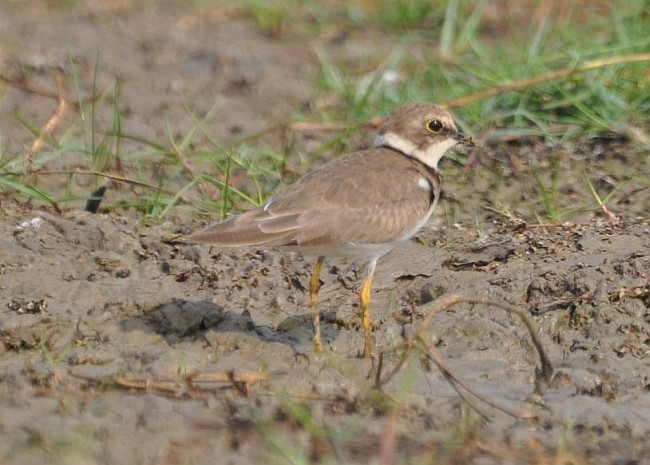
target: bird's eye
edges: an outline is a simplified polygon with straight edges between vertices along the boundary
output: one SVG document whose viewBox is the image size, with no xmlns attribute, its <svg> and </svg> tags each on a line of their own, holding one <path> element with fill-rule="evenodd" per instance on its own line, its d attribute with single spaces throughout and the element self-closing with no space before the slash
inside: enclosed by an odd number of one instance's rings
<svg viewBox="0 0 650 465">
<path fill-rule="evenodd" d="M 443 125 L 440 120 L 435 119 L 427 122 L 426 126 L 429 131 L 433 133 L 438 133 L 442 130 L 443 126 Z"/>
</svg>

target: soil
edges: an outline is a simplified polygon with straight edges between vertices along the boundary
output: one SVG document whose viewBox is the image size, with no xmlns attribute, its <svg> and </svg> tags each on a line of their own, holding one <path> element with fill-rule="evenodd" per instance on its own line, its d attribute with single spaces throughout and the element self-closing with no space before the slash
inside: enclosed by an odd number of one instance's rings
<svg viewBox="0 0 650 465">
<path fill-rule="evenodd" d="M 417 331 L 436 297 L 451 294 L 488 299 L 527 311 L 556 369 L 553 379 L 541 394 L 534 394 L 538 359 L 526 331 L 517 318 L 494 306 L 461 304 L 439 311 L 424 341 L 465 385 L 520 417 L 516 418 L 469 395 L 470 403 L 490 419 L 481 418 L 423 353 L 413 355 L 380 391 L 375 386 L 377 372 L 382 380 L 401 359 L 397 351 L 369 361 L 359 358 L 362 341 L 356 296 L 363 271 L 344 261 L 329 261 L 324 268 L 320 301 L 326 350 L 313 352 L 307 284 L 314 258 L 274 250 L 230 250 L 174 244 L 166 239 L 200 225 L 175 219 L 151 225 L 127 214 L 93 214 L 70 208 L 61 214 L 3 197 L 0 209 L 0 463 L 158 464 L 163 463 L 472 463 L 650 463 L 650 232 L 648 188 L 632 190 L 615 206 L 616 222 L 592 211 L 573 224 L 539 226 L 481 210 L 479 239 L 472 221 L 489 187 L 480 182 L 482 164 L 471 181 L 449 179 L 445 204 L 459 205 L 458 198 L 476 206 L 460 212 L 450 226 L 443 207 L 415 239 L 379 261 L 373 292 L 372 314 L 377 352 L 401 344 Z M 83 73 L 91 72 L 99 50 L 102 66 L 99 80 L 120 76 L 122 100 L 128 103 L 128 131 L 152 138 L 166 138 L 166 114 L 181 134 L 195 124 L 182 105 L 188 101 L 203 112 L 220 103 L 209 130 L 224 141 L 288 117 L 311 96 L 306 82 L 314 71 L 313 48 L 316 41 L 302 43 L 289 36 L 270 39 L 248 19 L 226 9 L 161 2 L 100 2 L 68 7 L 12 0 L 0 2 L 0 61 L 32 85 L 53 89 L 52 76 L 38 71 L 42 63 L 65 62 L 71 49 Z M 3 134 L 13 146 L 29 146 L 34 137 L 15 121 L 16 112 L 44 124 L 50 116 L 54 102 L 14 88 L 5 95 L 0 120 Z M 623 143 L 575 149 L 605 155 L 586 161 L 604 177 L 614 160 L 643 173 L 647 154 Z M 510 178 L 502 194 L 529 192 L 531 175 Z M 356 51 L 364 40 L 369 54 L 382 46 L 371 37 L 352 37 Z M 495 149 L 487 158 L 514 157 L 522 148 Z M 579 177 L 585 162 L 573 158 L 569 167 Z M 549 147 L 525 147 L 543 157 Z M 343 55 L 346 44 L 325 44 Z"/>
</svg>

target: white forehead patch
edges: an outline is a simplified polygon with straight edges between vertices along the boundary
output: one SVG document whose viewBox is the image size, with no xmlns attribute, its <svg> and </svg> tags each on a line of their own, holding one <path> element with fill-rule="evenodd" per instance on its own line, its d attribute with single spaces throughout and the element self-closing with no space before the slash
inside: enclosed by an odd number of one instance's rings
<svg viewBox="0 0 650 465">
<path fill-rule="evenodd" d="M 424 177 L 420 177 L 418 180 L 418 187 L 428 192 L 432 191 L 431 190 L 431 186 L 429 182 Z"/>
</svg>

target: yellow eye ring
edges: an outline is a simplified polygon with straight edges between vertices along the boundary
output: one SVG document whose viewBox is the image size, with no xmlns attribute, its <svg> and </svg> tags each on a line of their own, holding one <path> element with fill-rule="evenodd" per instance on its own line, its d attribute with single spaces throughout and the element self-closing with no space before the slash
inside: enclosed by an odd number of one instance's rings
<svg viewBox="0 0 650 465">
<path fill-rule="evenodd" d="M 435 120 L 431 120 L 426 123 L 426 126 L 429 131 L 433 133 L 438 133 L 443 129 L 443 125 L 441 121 L 437 119 L 433 119 Z"/>
</svg>

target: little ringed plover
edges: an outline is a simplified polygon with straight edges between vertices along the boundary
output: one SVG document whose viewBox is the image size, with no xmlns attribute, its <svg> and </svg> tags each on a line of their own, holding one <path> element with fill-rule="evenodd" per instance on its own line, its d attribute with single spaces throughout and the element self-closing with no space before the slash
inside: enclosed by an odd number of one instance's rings
<svg viewBox="0 0 650 465">
<path fill-rule="evenodd" d="M 429 103 L 410 103 L 399 107 L 385 118 L 372 147 L 334 160 L 309 172 L 261 207 L 213 225 L 180 239 L 185 242 L 223 247 L 249 247 L 290 248 L 318 257 L 309 284 L 315 349 L 320 352 L 323 347 L 317 303 L 320 285 L 319 276 L 325 257 L 345 257 L 367 265 L 367 274 L 360 291 L 360 307 L 364 337 L 363 358 L 369 358 L 372 352 L 372 342 L 370 312 L 371 287 L 377 260 L 399 244 L 411 239 L 429 219 L 440 196 L 441 177 L 436 165 L 447 150 L 457 145 L 475 146 L 473 141 L 459 132 L 449 113 L 440 107 Z"/>
</svg>

